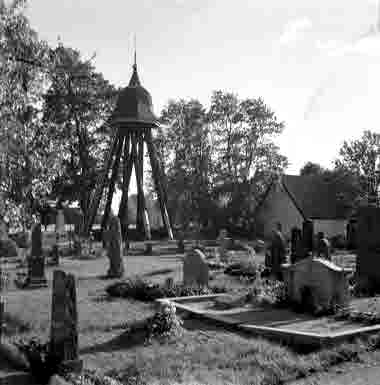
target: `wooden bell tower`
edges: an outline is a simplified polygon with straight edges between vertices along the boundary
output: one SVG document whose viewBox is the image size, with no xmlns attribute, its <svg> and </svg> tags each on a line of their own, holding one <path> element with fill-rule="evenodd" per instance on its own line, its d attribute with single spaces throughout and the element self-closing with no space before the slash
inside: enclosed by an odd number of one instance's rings
<svg viewBox="0 0 380 385">
<path fill-rule="evenodd" d="M 151 231 L 143 188 L 144 162 L 144 148 L 146 148 L 149 155 L 154 183 L 158 198 L 163 223 L 167 231 L 169 239 L 173 239 L 172 231 L 167 209 L 167 196 L 154 143 L 152 139 L 152 128 L 158 127 L 157 119 L 153 112 L 152 98 L 148 91 L 142 87 L 138 75 L 135 55 L 132 76 L 128 86 L 123 89 L 119 95 L 116 106 L 109 123 L 113 129 L 111 145 L 105 161 L 103 172 L 99 175 L 96 187 L 93 193 L 88 214 L 84 221 L 84 233 L 88 234 L 93 224 L 103 193 L 107 190 L 107 199 L 102 221 L 103 229 L 109 218 L 116 180 L 119 174 L 119 169 L 122 168 L 122 194 L 118 214 L 120 220 L 123 236 L 125 238 L 128 230 L 128 193 L 133 165 L 135 169 L 137 191 L 137 205 L 136 228 L 139 233 L 143 233 L 146 240 L 151 240 Z"/>
</svg>

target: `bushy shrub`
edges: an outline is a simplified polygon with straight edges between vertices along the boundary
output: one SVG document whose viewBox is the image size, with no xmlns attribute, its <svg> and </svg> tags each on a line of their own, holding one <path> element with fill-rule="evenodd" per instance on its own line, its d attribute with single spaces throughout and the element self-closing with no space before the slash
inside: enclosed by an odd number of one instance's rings
<svg viewBox="0 0 380 385">
<path fill-rule="evenodd" d="M 106 288 L 107 294 L 112 297 L 132 298 L 140 301 L 149 302 L 153 301 L 159 298 L 204 295 L 225 292 L 224 288 L 212 287 L 212 288 L 196 286 L 187 286 L 180 283 L 174 283 L 171 285 L 163 285 L 151 283 L 138 277 L 135 279 L 130 279 L 112 284 Z"/>
<path fill-rule="evenodd" d="M 0 240 L 0 257 L 5 258 L 10 258 L 17 257 L 18 255 L 18 248 L 16 242 L 9 238 L 8 239 L 4 239 Z"/>
<path fill-rule="evenodd" d="M 266 304 L 279 307 L 288 305 L 288 298 L 285 285 L 283 282 L 275 280 L 263 279 L 262 280 L 259 276 L 253 283 L 252 287 L 251 287 L 247 296 L 247 300 L 251 302 L 256 302 L 260 304 Z"/>
<path fill-rule="evenodd" d="M 172 338 L 176 338 L 182 334 L 183 330 L 182 326 L 183 322 L 176 314 L 176 309 L 174 304 L 168 301 L 161 302 L 161 307 L 160 311 L 156 312 L 153 317 L 149 318 L 147 323 L 148 341 L 152 340 L 152 338 L 155 338 L 167 340 Z"/>
</svg>

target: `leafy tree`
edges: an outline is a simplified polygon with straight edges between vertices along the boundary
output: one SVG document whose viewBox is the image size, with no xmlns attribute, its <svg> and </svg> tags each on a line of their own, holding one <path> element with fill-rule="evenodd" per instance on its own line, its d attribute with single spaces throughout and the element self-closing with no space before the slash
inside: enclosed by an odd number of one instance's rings
<svg viewBox="0 0 380 385">
<path fill-rule="evenodd" d="M 0 136 L 1 158 L 0 193 L 4 202 L 3 211 L 0 215 L 4 216 L 11 226 L 29 226 L 32 214 L 38 209 L 40 200 L 48 194 L 51 188 L 51 183 L 58 166 L 54 154 L 54 149 L 50 144 L 49 139 L 41 123 L 39 107 L 42 101 L 43 87 L 46 80 L 46 72 L 42 71 L 42 65 L 31 65 L 31 63 L 43 63 L 47 58 L 47 45 L 39 39 L 37 34 L 30 26 L 25 14 L 25 1 L 15 1 L 7 7 L 3 2 L 0 6 L 0 49 L 2 60 L 0 71 Z"/>
<path fill-rule="evenodd" d="M 169 205 L 172 213 L 177 213 L 177 220 L 183 223 L 187 223 L 191 220 L 203 221 L 207 213 L 204 211 L 210 200 L 210 185 L 211 149 L 209 139 L 209 129 L 206 123 L 206 113 L 204 107 L 196 100 L 185 101 L 181 100 L 177 102 L 171 101 L 163 111 L 160 119 L 165 128 L 158 131 L 155 140 L 157 146 L 161 155 L 161 163 L 164 168 L 167 179 L 167 186 L 169 193 Z"/>
<path fill-rule="evenodd" d="M 364 196 L 379 196 L 380 180 L 380 134 L 366 130 L 360 139 L 344 142 L 342 147 L 339 152 L 339 156 L 336 162 L 336 167 L 346 170 L 348 170 L 356 175 L 360 180 L 362 191 Z"/>
<path fill-rule="evenodd" d="M 264 102 L 261 98 L 240 100 L 235 94 L 216 91 L 212 97 L 208 118 L 212 134 L 214 171 L 213 176 L 214 191 L 216 200 L 224 200 L 223 210 L 227 212 L 227 215 L 242 216 L 241 211 L 245 212 L 245 216 L 250 216 L 251 201 L 257 199 L 264 193 L 274 174 L 282 173 L 287 165 L 287 159 L 280 152 L 273 139 L 283 131 L 284 123 L 278 121 L 273 111 Z"/>
<path fill-rule="evenodd" d="M 100 73 L 95 72 L 94 68 L 90 61 L 83 60 L 77 50 L 59 44 L 57 48 L 49 50 L 52 61 L 50 77 L 50 85 L 44 97 L 43 119 L 51 139 L 60 150 L 62 167 L 59 177 L 55 180 L 54 194 L 62 200 L 75 201 L 79 202 L 82 212 L 86 215 L 89 206 L 90 194 L 95 185 L 98 172 L 102 166 L 105 152 L 110 139 L 109 130 L 104 123 L 112 111 L 116 94 L 114 87 L 109 84 Z"/>
<path fill-rule="evenodd" d="M 318 175 L 323 175 L 326 171 L 327 170 L 320 165 L 316 163 L 310 161 L 306 163 L 305 164 L 302 168 L 301 167 L 300 174 L 301 176 Z"/>
</svg>

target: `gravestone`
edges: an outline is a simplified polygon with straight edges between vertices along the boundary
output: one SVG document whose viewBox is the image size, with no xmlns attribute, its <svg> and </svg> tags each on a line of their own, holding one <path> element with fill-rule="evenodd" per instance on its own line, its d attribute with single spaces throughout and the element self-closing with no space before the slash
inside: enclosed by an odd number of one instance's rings
<svg viewBox="0 0 380 385">
<path fill-rule="evenodd" d="M 289 264 L 283 265 L 283 273 L 286 290 L 289 298 L 292 303 L 304 306 L 306 298 L 304 296 L 306 292 L 311 296 L 308 300 L 323 309 L 329 309 L 335 305 L 343 306 L 347 304 L 349 297 L 349 285 L 345 270 L 331 262 L 324 259 L 314 258 L 310 256 L 294 264 Z"/>
<path fill-rule="evenodd" d="M 352 250 L 357 248 L 357 220 L 355 219 L 350 219 L 346 227 L 346 231 L 347 247 L 348 249 Z"/>
<path fill-rule="evenodd" d="M 183 253 L 185 252 L 185 248 L 184 239 L 185 238 L 184 233 L 181 229 L 180 231 L 179 229 L 177 237 L 177 241 L 178 253 Z"/>
<path fill-rule="evenodd" d="M 118 217 L 114 215 L 110 215 L 107 229 L 104 234 L 104 238 L 106 242 L 107 254 L 110 264 L 107 274 L 108 278 L 121 278 L 124 274 L 124 267 L 122 257 L 123 257 L 122 242 L 121 228 L 120 221 Z"/>
<path fill-rule="evenodd" d="M 228 250 L 228 248 L 231 242 L 231 238 L 228 238 L 228 234 L 226 229 L 221 229 L 219 235 L 217 239 L 219 244 L 219 256 L 221 261 L 225 263 L 227 263 L 229 259 Z"/>
<path fill-rule="evenodd" d="M 313 248 L 314 230 L 314 225 L 312 220 L 305 220 L 303 223 L 302 235 L 302 239 L 303 247 L 305 255 L 307 255 L 309 252 L 313 252 Z"/>
<path fill-rule="evenodd" d="M 42 244 L 42 239 L 41 224 L 37 223 L 32 229 L 31 242 L 31 253 L 27 257 L 27 274 L 26 278 L 20 278 L 15 281 L 16 285 L 21 288 L 36 288 L 47 287 L 47 282 L 45 274 L 45 259 L 43 255 Z"/>
<path fill-rule="evenodd" d="M 293 227 L 291 231 L 291 256 L 290 254 L 291 263 L 295 263 L 296 262 L 304 257 L 302 242 L 302 230 L 296 227 Z"/>
<path fill-rule="evenodd" d="M 330 242 L 325 237 L 323 232 L 319 232 L 318 234 L 317 251 L 317 257 L 329 260 L 331 260 L 331 251 Z"/>
<path fill-rule="evenodd" d="M 55 265 L 59 265 L 59 258 L 62 252 L 63 246 L 65 239 L 65 224 L 64 213 L 63 209 L 57 209 L 56 222 L 55 230 L 56 234 L 56 243 L 52 250 L 52 264 Z"/>
<path fill-rule="evenodd" d="M 194 249 L 189 252 L 185 254 L 183 265 L 183 284 L 188 285 L 207 286 L 209 279 L 209 268 L 205 256 L 199 249 Z"/>
<path fill-rule="evenodd" d="M 356 265 L 356 270 L 358 277 L 359 287 L 363 289 L 378 291 L 380 290 L 380 208 L 371 206 L 366 207 L 360 207 L 358 211 L 357 244 L 358 242 Z"/>
<path fill-rule="evenodd" d="M 50 351 L 54 356 L 54 359 L 64 368 L 69 368 L 74 371 L 82 369 L 82 363 L 79 359 L 78 346 L 78 319 L 75 281 L 74 276 L 59 270 L 55 270 L 53 277 L 52 310 L 51 320 Z"/>
<path fill-rule="evenodd" d="M 279 279 L 281 279 L 282 273 L 281 265 L 286 262 L 286 242 L 282 233 L 279 224 L 277 229 L 273 231 L 272 240 L 271 240 L 269 260 L 267 262 L 267 268 L 269 268 L 272 274 L 273 274 Z"/>
</svg>

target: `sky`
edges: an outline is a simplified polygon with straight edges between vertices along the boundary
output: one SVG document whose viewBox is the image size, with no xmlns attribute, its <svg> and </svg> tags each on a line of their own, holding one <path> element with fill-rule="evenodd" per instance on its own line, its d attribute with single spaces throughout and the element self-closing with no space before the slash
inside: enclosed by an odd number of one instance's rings
<svg viewBox="0 0 380 385">
<path fill-rule="evenodd" d="M 359 138 L 365 128 L 379 133 L 378 106 L 380 99 L 380 24 L 378 0 L 232 0 L 30 0 L 28 12 L 31 23 L 41 37 L 56 45 L 59 37 L 63 44 L 79 49 L 88 59 L 96 52 L 94 64 L 104 77 L 117 86 L 127 86 L 130 77 L 133 58 L 133 37 L 136 33 L 138 70 L 142 84 L 152 95 L 155 111 L 158 115 L 169 99 L 198 98 L 207 108 L 213 90 L 233 91 L 242 97 L 261 97 L 275 112 L 279 120 L 285 122 L 285 129 L 277 141 L 282 153 L 289 158 L 288 173 L 296 174 L 308 160 L 330 168 L 344 140 Z"/>
</svg>

